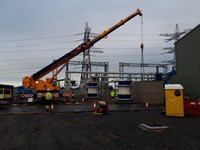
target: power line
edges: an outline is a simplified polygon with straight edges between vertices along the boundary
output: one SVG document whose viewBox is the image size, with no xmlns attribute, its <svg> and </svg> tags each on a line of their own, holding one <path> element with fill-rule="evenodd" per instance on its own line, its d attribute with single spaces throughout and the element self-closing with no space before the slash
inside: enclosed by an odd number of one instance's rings
<svg viewBox="0 0 200 150">
<path fill-rule="evenodd" d="M 141 34 L 113 34 L 110 36 L 141 36 Z M 154 34 L 148 33 L 150 34 L 142 34 L 145 36 L 159 36 L 159 34 Z"/>
<path fill-rule="evenodd" d="M 33 67 L 31 68 L 19 68 L 5 69 L 0 69 L 0 71 L 13 71 L 26 70 L 35 69 L 39 69 L 43 67 Z"/>
<path fill-rule="evenodd" d="M 7 48 L 5 49 L 9 48 L 13 48 L 28 47 L 40 46 L 56 44 L 68 43 L 72 43 L 76 41 L 72 40 L 68 40 L 66 41 L 52 42 L 45 43 L 39 44 L 32 44 L 20 45 L 8 46 L 0 47 L 1 48 Z M 116 40 L 108 39 L 110 40 L 106 40 L 106 42 L 116 42 L 120 41 L 125 42 L 135 41 L 139 41 L 141 40 L 133 39 L 122 39 Z M 146 41 L 162 41 L 162 39 L 149 39 L 147 40 L 143 40 Z M 40 40 L 39 42 L 41 42 Z"/>
<path fill-rule="evenodd" d="M 23 52 L 27 52 L 42 51 L 60 51 L 69 50 L 67 49 L 71 50 L 75 48 L 56 48 L 58 49 L 54 48 L 56 49 L 45 49 L 31 50 L 26 49 L 28 50 L 17 50 L 13 51 L 9 50 L 4 51 L 0 51 L 2 53 L 14 53 Z M 131 47 L 133 48 L 129 47 L 131 48 L 126 47 L 122 48 L 124 47 L 118 48 L 120 47 L 113 48 L 115 47 L 111 48 L 107 48 L 105 47 L 101 49 L 111 50 L 112 49 L 124 49 L 122 50 L 127 49 L 139 49 L 139 47 Z M 144 49 L 156 49 L 160 48 L 163 49 L 163 47 L 147 47 Z"/>
<path fill-rule="evenodd" d="M 32 58 L 22 59 L 10 59 L 4 60 L 0 60 L 1 62 L 12 61 L 25 61 L 36 60 L 40 59 L 53 58 L 51 57 L 40 57 L 38 58 L 37 56 L 36 58 Z"/>
<path fill-rule="evenodd" d="M 16 48 L 25 47 L 29 47 L 34 46 L 32 47 L 36 46 L 40 46 L 54 44 L 58 44 L 70 42 L 70 43 L 75 41 L 63 41 L 61 42 L 53 42 L 41 44 L 35 44 L 21 45 L 17 45 L 4 47 L 0 47 L 1 48 Z"/>
<path fill-rule="evenodd" d="M 60 38 L 67 37 L 72 37 L 80 35 L 81 34 L 71 34 L 67 35 L 58 35 L 52 36 L 38 37 L 32 38 L 18 39 L 3 40 L 0 40 L 1 44 L 3 42 L 7 43 L 5 42 L 12 42 L 27 41 L 31 41 L 35 40 L 48 39 Z M 111 34 L 113 35 L 108 35 L 111 36 L 142 36 L 139 34 Z M 144 36 L 159 36 L 159 34 L 144 34 Z"/>
<path fill-rule="evenodd" d="M 54 36 L 42 37 L 31 38 L 23 39 L 18 39 L 4 40 L 0 40 L 0 42 L 13 42 L 26 41 L 38 40 L 45 39 L 51 39 L 65 37 L 77 36 L 74 34 L 70 34 L 72 35 L 58 35 Z"/>
<path fill-rule="evenodd" d="M 45 59 L 49 59 L 58 58 L 54 56 L 55 57 L 41 57 L 29 58 L 23 59 L 25 58 L 21 59 L 6 59 L 0 60 L 0 62 L 5 62 L 20 61 L 29 61 L 34 60 Z M 103 56 L 98 56 L 96 55 L 95 57 L 107 58 L 114 57 L 114 58 L 119 57 L 127 57 L 140 56 L 140 54 L 135 54 L 137 55 L 117 55 L 119 56 L 115 55 L 111 55 Z M 145 56 L 152 56 L 161 55 L 163 54 L 145 54 Z M 76 57 L 81 57 L 82 55 L 83 54 L 79 55 Z"/>
<path fill-rule="evenodd" d="M 122 48 L 124 47 L 118 48 L 120 47 L 113 48 L 115 47 L 109 48 L 105 48 L 107 47 L 103 48 L 100 49 L 140 49 L 140 47 L 129 47 L 131 48 L 126 47 Z M 145 49 L 153 49 L 162 48 L 164 47 L 145 47 Z"/>
<path fill-rule="evenodd" d="M 41 51 L 63 51 L 67 49 L 65 48 L 58 48 L 56 49 L 45 49 L 31 50 L 12 50 L 0 51 L 2 53 L 13 53 L 24 52 L 28 52 Z"/>
<path fill-rule="evenodd" d="M 135 39 L 126 39 L 112 40 L 106 39 L 103 41 L 109 41 L 113 42 L 118 41 L 124 41 L 122 42 L 127 41 L 141 41 L 138 39 L 133 40 Z M 145 41 L 163 41 L 163 39 L 149 39 L 147 40 L 142 40 Z"/>
</svg>

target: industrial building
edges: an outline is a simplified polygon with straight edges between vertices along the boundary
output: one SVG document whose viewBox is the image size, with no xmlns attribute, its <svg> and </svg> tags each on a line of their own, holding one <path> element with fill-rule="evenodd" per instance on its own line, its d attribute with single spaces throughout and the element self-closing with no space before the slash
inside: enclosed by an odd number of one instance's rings
<svg viewBox="0 0 200 150">
<path fill-rule="evenodd" d="M 171 77 L 170 83 L 179 83 L 183 85 L 184 89 L 184 94 L 193 100 L 200 100 L 200 25 L 198 25 L 192 30 L 175 43 L 176 66 L 176 68 L 177 73 L 172 79 Z"/>
</svg>

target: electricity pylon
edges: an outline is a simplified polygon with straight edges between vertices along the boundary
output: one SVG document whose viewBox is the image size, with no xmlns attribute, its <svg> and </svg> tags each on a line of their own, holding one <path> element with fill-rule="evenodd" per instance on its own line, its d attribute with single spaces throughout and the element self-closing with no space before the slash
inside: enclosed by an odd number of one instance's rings
<svg viewBox="0 0 200 150">
<path fill-rule="evenodd" d="M 165 43 L 166 41 L 167 43 L 173 41 L 174 43 L 178 41 L 180 38 L 182 36 L 188 33 L 191 29 L 187 29 L 181 32 L 180 32 L 178 24 L 176 24 L 175 28 L 175 32 L 173 33 L 167 33 L 159 34 L 159 36 L 163 36 L 168 38 L 165 39 Z M 176 69 L 176 58 L 175 51 L 175 47 L 166 47 L 162 49 L 167 51 L 163 54 L 173 54 L 173 59 L 171 60 L 163 61 L 163 63 L 167 63 L 174 66 Z"/>
</svg>

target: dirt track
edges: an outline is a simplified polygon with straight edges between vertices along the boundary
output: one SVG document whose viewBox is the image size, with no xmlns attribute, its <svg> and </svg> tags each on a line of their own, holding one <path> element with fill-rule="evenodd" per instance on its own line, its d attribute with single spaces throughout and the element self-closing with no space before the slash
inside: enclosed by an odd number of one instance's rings
<svg viewBox="0 0 200 150">
<path fill-rule="evenodd" d="M 199 117 L 186 117 L 182 118 L 174 117 L 165 117 L 160 111 L 132 111 L 128 112 L 109 112 L 109 114 L 104 116 L 95 116 L 88 112 L 84 113 L 47 114 L 45 115 L 0 115 L 0 138 L 1 150 L 47 150 L 64 150 L 68 149 L 75 150 L 124 150 L 135 149 L 137 150 L 148 149 L 156 150 L 154 149 L 180 150 L 184 149 L 199 150 L 200 146 L 200 134 L 199 130 L 200 126 L 200 121 Z M 170 127 L 169 130 L 161 132 L 156 132 L 144 131 L 137 126 L 141 123 L 156 122 Z"/>
</svg>

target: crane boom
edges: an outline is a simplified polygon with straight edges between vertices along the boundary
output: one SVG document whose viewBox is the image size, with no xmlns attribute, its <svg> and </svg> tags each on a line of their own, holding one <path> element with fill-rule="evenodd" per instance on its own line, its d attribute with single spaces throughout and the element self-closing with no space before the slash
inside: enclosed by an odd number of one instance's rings
<svg viewBox="0 0 200 150">
<path fill-rule="evenodd" d="M 47 80 L 46 81 L 46 82 L 40 79 L 52 71 L 56 69 L 62 65 L 64 65 L 70 61 L 73 58 L 85 50 L 89 48 L 95 44 L 97 42 L 115 30 L 133 18 L 138 15 L 141 16 L 143 15 L 139 8 L 136 11 L 129 16 L 124 19 L 121 20 L 116 24 L 110 28 L 104 31 L 96 37 L 81 44 L 77 47 L 71 51 L 60 58 L 56 60 L 47 66 L 37 72 L 30 77 L 27 77 L 29 76 L 23 78 L 23 86 L 26 87 L 36 87 L 36 90 L 44 90 L 48 88 L 49 88 L 53 90 L 56 89 L 52 87 L 55 87 L 51 85 L 51 81 L 55 78 L 54 77 Z M 58 74 L 62 69 L 64 67 L 61 67 L 61 69 L 59 69 Z M 37 80 L 37 84 L 36 82 Z M 40 87 L 39 85 L 40 83 Z"/>
</svg>

